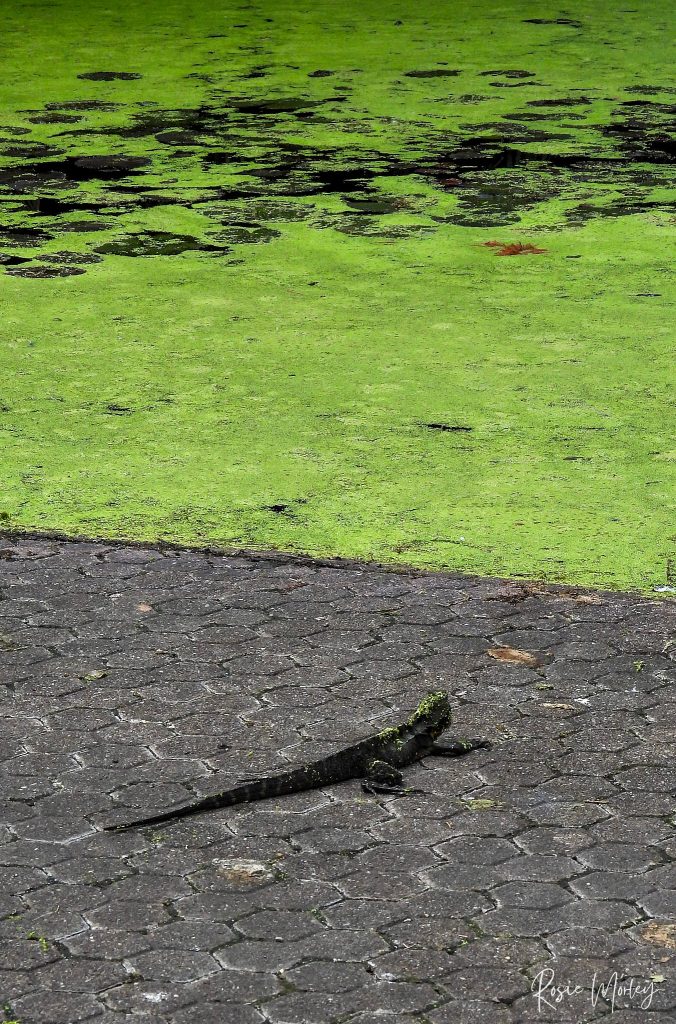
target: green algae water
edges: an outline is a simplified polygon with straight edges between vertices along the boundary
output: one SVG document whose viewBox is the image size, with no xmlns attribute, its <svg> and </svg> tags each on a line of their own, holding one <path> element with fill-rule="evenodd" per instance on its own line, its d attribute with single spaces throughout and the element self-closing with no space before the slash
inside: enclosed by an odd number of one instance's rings
<svg viewBox="0 0 676 1024">
<path fill-rule="evenodd" d="M 0 107 L 1 525 L 10 529 L 346 556 L 437 569 L 644 590 L 673 585 L 673 440 L 668 432 L 671 399 L 669 246 L 673 233 L 673 98 L 666 44 L 673 31 L 668 2 L 553 4 L 368 0 L 237 3 L 16 0 L 2 14 Z"/>
</svg>

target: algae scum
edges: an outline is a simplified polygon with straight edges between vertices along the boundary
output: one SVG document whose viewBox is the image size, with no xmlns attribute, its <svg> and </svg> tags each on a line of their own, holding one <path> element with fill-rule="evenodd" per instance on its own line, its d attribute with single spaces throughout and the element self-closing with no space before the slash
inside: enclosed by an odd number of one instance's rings
<svg viewBox="0 0 676 1024">
<path fill-rule="evenodd" d="M 664 44 L 672 29 L 667 3 L 571 5 L 391 3 L 133 3 L 113 12 L 105 4 L 19 1 L 3 17 L 3 83 L 0 89 L 0 282 L 3 312 L 0 411 L 3 523 L 11 528 L 335 554 L 428 567 L 622 587 L 676 586 L 671 557 L 673 455 L 664 426 L 670 403 L 668 248 L 673 229 L 673 87 L 667 77 Z"/>
</svg>

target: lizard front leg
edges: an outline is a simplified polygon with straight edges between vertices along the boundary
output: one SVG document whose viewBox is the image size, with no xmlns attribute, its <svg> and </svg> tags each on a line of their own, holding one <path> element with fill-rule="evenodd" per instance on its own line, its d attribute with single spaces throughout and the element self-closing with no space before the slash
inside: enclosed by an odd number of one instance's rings
<svg viewBox="0 0 676 1024">
<path fill-rule="evenodd" d="M 404 780 L 401 772 L 387 762 L 380 760 L 372 760 L 367 766 L 367 774 L 362 783 L 362 788 L 365 792 L 373 794 L 382 793 L 391 793 L 402 795 L 408 792 L 403 784 Z"/>
<path fill-rule="evenodd" d="M 436 756 L 452 757 L 463 756 L 477 749 L 491 749 L 492 745 L 489 740 L 482 738 L 476 738 L 472 739 L 460 739 L 450 742 L 434 742 L 428 751 L 429 755 Z"/>
</svg>

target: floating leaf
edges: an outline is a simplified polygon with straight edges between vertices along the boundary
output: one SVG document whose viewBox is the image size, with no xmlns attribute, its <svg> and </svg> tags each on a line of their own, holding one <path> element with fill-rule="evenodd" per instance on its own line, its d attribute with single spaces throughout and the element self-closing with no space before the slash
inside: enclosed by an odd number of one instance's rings
<svg viewBox="0 0 676 1024">
<path fill-rule="evenodd" d="M 534 254 L 540 254 L 548 251 L 545 249 L 539 248 L 530 243 L 505 243 L 495 240 L 491 240 L 480 244 L 486 247 L 496 248 L 498 251 L 495 255 L 504 256 Z"/>
<path fill-rule="evenodd" d="M 529 243 L 524 244 L 518 243 L 513 243 L 508 245 L 507 245 L 497 252 L 497 256 L 525 255 L 526 254 L 537 254 L 546 253 L 546 249 L 539 248 Z"/>
<path fill-rule="evenodd" d="M 543 663 L 540 657 L 531 653 L 509 647 L 488 648 L 487 654 L 491 657 L 499 661 L 514 664 L 519 664 L 534 668 L 540 667 Z"/>
</svg>

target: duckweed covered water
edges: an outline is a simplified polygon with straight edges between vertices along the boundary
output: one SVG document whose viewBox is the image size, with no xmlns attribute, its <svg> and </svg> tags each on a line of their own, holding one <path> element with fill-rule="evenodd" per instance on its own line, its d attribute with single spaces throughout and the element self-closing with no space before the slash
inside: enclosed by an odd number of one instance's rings
<svg viewBox="0 0 676 1024">
<path fill-rule="evenodd" d="M 647 590 L 673 583 L 673 442 L 666 431 L 671 400 L 669 246 L 673 230 L 673 99 L 664 43 L 672 29 L 667 2 L 542 4 L 367 0 L 206 4 L 151 0 L 123 5 L 17 0 L 3 16 L 0 98 L 1 524 L 13 529 L 308 552 L 468 572 Z"/>
</svg>

